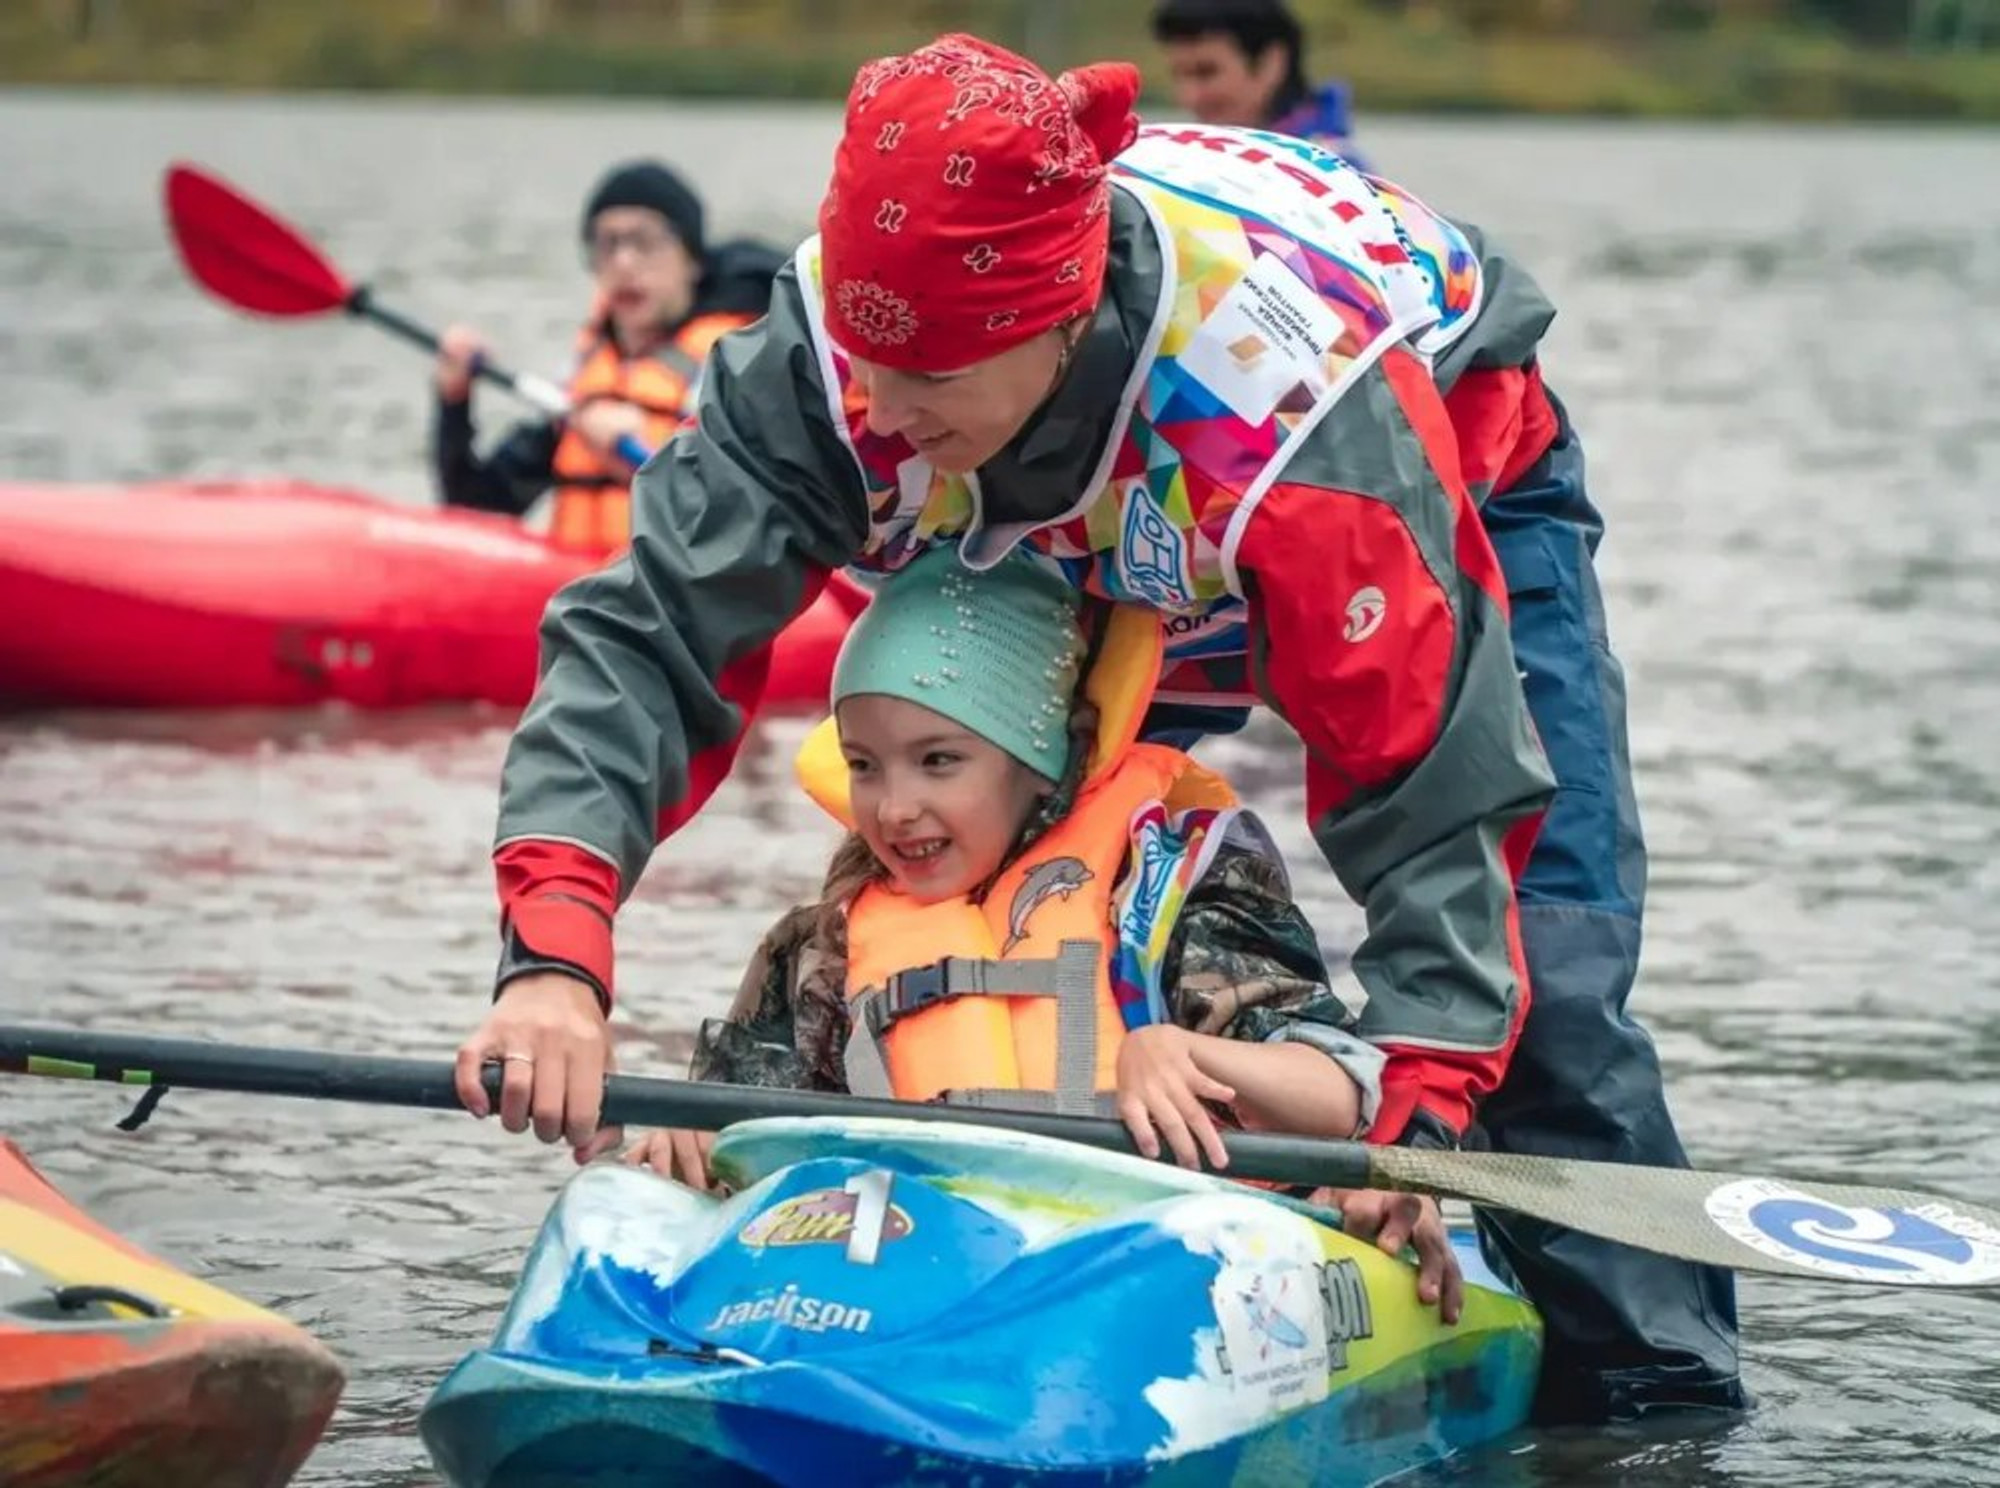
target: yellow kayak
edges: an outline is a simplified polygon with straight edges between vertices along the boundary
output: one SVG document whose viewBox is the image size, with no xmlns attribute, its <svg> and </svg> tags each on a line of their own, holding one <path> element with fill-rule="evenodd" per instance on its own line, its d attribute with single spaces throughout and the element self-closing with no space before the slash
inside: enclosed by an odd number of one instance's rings
<svg viewBox="0 0 2000 1488">
<path fill-rule="evenodd" d="M 10 1142 L 0 1139 L 0 1482 L 12 1488 L 155 1488 L 188 1483 L 210 1488 L 269 1488 L 289 1481 L 316 1442 L 338 1400 L 344 1374 L 332 1355 L 295 1324 L 184 1274 L 116 1236 L 70 1205 Z"/>
</svg>

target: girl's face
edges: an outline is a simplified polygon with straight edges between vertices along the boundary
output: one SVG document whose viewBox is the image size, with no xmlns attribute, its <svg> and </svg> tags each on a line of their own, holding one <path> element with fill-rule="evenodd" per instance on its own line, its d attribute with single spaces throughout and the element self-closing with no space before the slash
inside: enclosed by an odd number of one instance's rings
<svg viewBox="0 0 2000 1488">
<path fill-rule="evenodd" d="M 866 693 L 842 700 L 835 714 L 848 769 L 851 805 L 858 831 L 901 891 L 922 904 L 938 902 L 970 892 L 996 873 L 1040 800 L 1053 791 L 1053 784 L 986 740 L 932 710 L 898 698 Z"/>
</svg>

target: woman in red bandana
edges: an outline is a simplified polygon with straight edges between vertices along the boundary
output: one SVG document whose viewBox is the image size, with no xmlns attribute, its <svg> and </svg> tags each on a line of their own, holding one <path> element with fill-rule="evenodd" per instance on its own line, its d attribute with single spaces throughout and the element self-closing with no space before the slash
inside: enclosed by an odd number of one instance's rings
<svg viewBox="0 0 2000 1488">
<path fill-rule="evenodd" d="M 777 280 L 767 320 L 718 344 L 692 428 L 638 477 L 629 556 L 557 596 L 544 627 L 544 675 L 505 764 L 496 863 L 504 912 L 497 999 L 460 1054 L 461 1097 L 483 1116 L 482 1063 L 505 1064 L 499 1113 L 506 1128 L 590 1146 L 609 1059 L 613 916 L 655 850 L 723 779 L 763 683 L 769 642 L 838 566 L 888 571 L 941 544 L 980 569 L 1021 548 L 1089 594 L 1155 606 L 1173 638 L 1148 732 L 1181 745 L 1266 703 L 1302 737 L 1313 835 L 1369 923 L 1350 971 L 1360 1030 L 1388 1056 L 1371 1141 L 1454 1146 L 1484 1108 L 1495 1143 L 1580 1157 L 1678 1159 L 1649 1041 L 1623 1016 L 1621 985 L 1529 1022 L 1528 930 L 1517 890 L 1554 791 L 1509 640 L 1508 587 L 1479 510 L 1489 493 L 1563 489 L 1551 462 L 1579 458 L 1535 359 L 1553 309 L 1518 267 L 1412 197 L 1299 140 L 1216 126 L 1137 129 L 1135 70 L 1108 64 L 1052 79 L 1003 49 L 959 35 L 860 71 L 819 228 Z M 1575 1418 L 1740 1402 L 1726 1278 L 1510 1219 L 1493 1231 L 1549 1319 L 1544 1414 Z M 1578 891 L 1605 862 L 1629 866 L 1626 814 L 1608 812 L 1592 861 L 1542 860 L 1541 956 L 1620 956 L 1637 941 L 1636 909 Z M 1525 603 L 1577 557 L 1538 529 L 1515 574 Z M 1415 1206 L 1359 1194 L 1349 1212 L 1397 1245 L 1419 1218 Z M 1564 660 L 1592 665 L 1602 612 L 1575 615 Z M 1566 784 L 1609 798 L 1601 763 Z"/>
</svg>

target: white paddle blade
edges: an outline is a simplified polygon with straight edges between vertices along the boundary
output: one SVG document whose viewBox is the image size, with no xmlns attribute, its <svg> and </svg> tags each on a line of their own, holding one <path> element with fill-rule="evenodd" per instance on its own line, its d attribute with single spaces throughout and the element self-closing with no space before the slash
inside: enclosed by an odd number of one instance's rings
<svg viewBox="0 0 2000 1488">
<path fill-rule="evenodd" d="M 1910 1287 L 2000 1287 L 2000 1211 L 1920 1192 L 1723 1173 L 1647 1168 L 1521 1155 L 1376 1148 L 1369 1153 L 1373 1181 L 1381 1186 L 1465 1198 L 1678 1259 L 1776 1275 Z"/>
</svg>

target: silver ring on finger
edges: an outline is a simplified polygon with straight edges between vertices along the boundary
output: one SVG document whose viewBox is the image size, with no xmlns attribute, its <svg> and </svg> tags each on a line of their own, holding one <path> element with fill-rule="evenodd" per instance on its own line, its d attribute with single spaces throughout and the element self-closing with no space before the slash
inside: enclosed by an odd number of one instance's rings
<svg viewBox="0 0 2000 1488">
<path fill-rule="evenodd" d="M 499 1057 L 501 1063 L 520 1063 L 531 1067 L 535 1061 L 533 1056 L 521 1053 L 503 1053 Z"/>
</svg>

